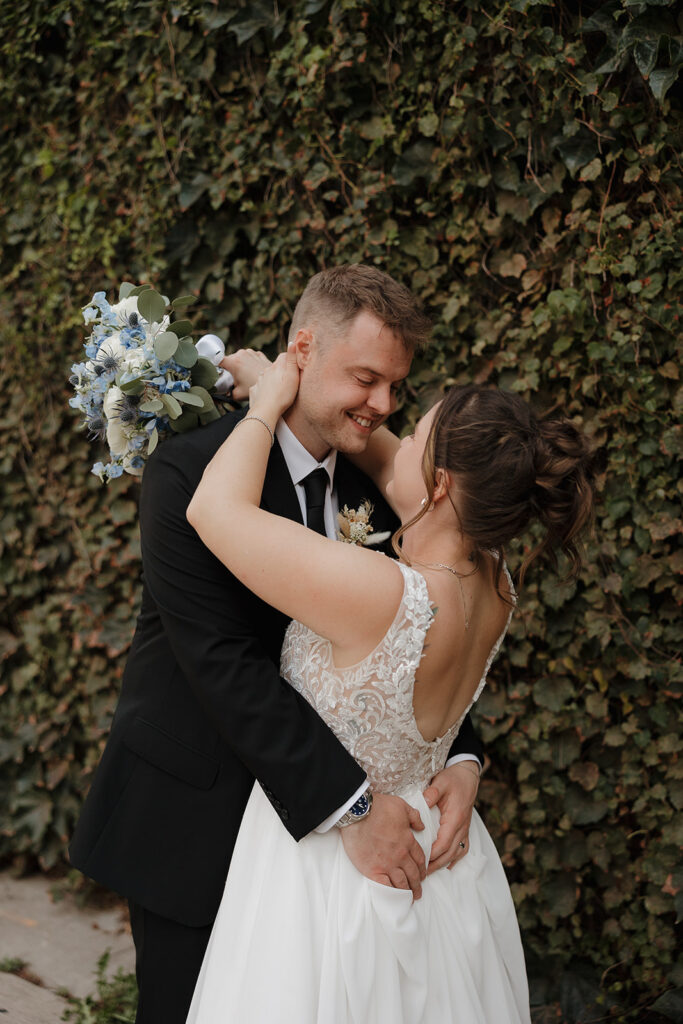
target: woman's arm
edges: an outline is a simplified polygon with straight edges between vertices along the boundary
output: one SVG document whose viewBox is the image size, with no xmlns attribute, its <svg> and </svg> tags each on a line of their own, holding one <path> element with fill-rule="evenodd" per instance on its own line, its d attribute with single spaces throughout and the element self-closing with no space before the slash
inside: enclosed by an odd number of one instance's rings
<svg viewBox="0 0 683 1024">
<path fill-rule="evenodd" d="M 373 481 L 389 505 L 394 508 L 387 495 L 386 486 L 393 476 L 393 461 L 400 444 L 399 438 L 395 435 L 384 425 L 374 431 L 364 452 L 346 456 Z"/>
<path fill-rule="evenodd" d="M 399 438 L 385 427 L 381 427 L 372 434 L 365 452 L 347 457 L 373 480 L 387 502 L 386 485 L 393 476 L 393 460 L 400 443 Z M 242 349 L 225 357 L 221 364 L 231 372 L 235 381 L 233 396 L 238 399 L 247 398 L 252 385 L 256 383 L 259 375 L 270 362 L 262 353 L 246 349 Z"/>
<path fill-rule="evenodd" d="M 206 468 L 187 510 L 187 518 L 207 547 L 254 593 L 292 618 L 296 618 L 342 650 L 370 652 L 392 622 L 403 591 L 403 578 L 394 561 L 375 551 L 333 541 L 316 534 L 305 527 L 259 508 L 273 431 L 282 412 L 293 402 L 298 385 L 298 371 L 295 353 L 280 356 L 252 390 L 250 412 L 234 430 Z"/>
</svg>

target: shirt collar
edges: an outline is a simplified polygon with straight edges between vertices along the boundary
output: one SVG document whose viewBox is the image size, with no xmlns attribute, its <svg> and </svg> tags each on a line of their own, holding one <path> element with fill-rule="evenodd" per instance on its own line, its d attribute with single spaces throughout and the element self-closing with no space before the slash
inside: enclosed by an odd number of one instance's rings
<svg viewBox="0 0 683 1024">
<path fill-rule="evenodd" d="M 307 451 L 282 418 L 277 423 L 275 433 L 292 480 L 295 485 L 299 484 L 315 469 L 320 467 L 326 470 L 331 484 L 333 484 L 336 464 L 337 450 L 331 449 L 326 458 L 319 462 Z"/>
</svg>

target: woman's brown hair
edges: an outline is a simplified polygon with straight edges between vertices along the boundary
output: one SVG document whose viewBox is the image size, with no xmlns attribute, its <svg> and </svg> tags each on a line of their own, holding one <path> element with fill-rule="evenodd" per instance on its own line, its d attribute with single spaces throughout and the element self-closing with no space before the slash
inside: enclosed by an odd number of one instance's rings
<svg viewBox="0 0 683 1024">
<path fill-rule="evenodd" d="M 569 576 L 576 577 L 581 567 L 580 535 L 591 519 L 594 494 L 595 459 L 585 436 L 566 418 L 538 419 L 527 404 L 514 393 L 477 386 L 456 386 L 448 390 L 436 413 L 425 448 L 422 469 L 429 502 L 436 485 L 436 470 L 441 467 L 453 475 L 458 494 L 456 511 L 462 532 L 474 542 L 474 556 L 485 549 L 498 554 L 497 587 L 502 569 L 505 547 L 512 539 L 522 534 L 533 520 L 539 520 L 545 532 L 540 542 L 525 558 L 518 574 L 521 584 L 528 569 L 537 558 L 544 558 L 556 569 L 559 550 L 569 557 Z M 400 537 L 427 512 L 427 503 L 411 521 L 403 525 L 394 537 L 394 548 L 400 556 Z"/>
</svg>

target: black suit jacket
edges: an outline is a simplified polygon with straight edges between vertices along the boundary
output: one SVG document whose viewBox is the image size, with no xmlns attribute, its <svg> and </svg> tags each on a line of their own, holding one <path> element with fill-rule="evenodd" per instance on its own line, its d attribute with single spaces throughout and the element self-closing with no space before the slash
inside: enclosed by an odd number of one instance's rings
<svg viewBox="0 0 683 1024">
<path fill-rule="evenodd" d="M 365 775 L 311 706 L 279 676 L 278 665 L 287 618 L 257 598 L 208 551 L 185 519 L 186 508 L 206 465 L 243 413 L 230 414 L 202 429 L 167 440 L 151 457 L 145 470 L 140 506 L 143 577 L 142 604 L 107 745 L 70 846 L 71 862 L 87 875 L 158 914 L 191 926 L 210 925 L 217 913 L 236 836 L 254 778 L 258 780 L 289 832 L 297 840 L 313 829 L 359 788 Z M 394 529 L 395 518 L 371 482 L 340 455 L 334 480 L 340 503 L 356 507 L 367 497 L 375 504 L 374 529 Z M 261 507 L 300 522 L 300 506 L 278 442 L 270 454 Z M 468 719 L 452 751 L 481 752 Z"/>
</svg>

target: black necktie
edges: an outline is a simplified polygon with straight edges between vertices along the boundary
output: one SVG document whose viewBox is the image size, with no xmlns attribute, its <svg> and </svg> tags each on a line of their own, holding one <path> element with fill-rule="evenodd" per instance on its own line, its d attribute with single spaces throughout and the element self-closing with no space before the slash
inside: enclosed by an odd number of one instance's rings
<svg viewBox="0 0 683 1024">
<path fill-rule="evenodd" d="M 326 491 L 329 479 L 326 471 L 320 467 L 313 471 L 302 481 L 306 496 L 306 507 L 307 527 L 326 537 L 324 518 L 324 505 Z"/>
</svg>

